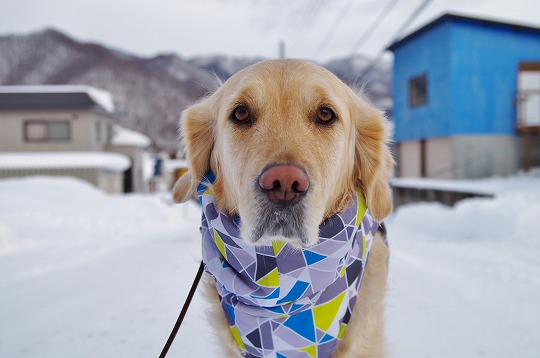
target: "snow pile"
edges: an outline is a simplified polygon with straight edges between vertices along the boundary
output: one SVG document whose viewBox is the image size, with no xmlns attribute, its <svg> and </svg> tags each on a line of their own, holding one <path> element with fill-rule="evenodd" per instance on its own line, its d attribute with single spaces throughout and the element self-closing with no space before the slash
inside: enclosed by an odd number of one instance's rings
<svg viewBox="0 0 540 358">
<path fill-rule="evenodd" d="M 149 357 L 159 355 L 183 303 L 197 268 L 200 255 L 199 227 L 200 209 L 194 202 L 172 207 L 166 196 L 110 196 L 77 179 L 37 177 L 13 180 L 0 180 L 0 327 L 0 357 Z M 539 173 L 506 179 L 496 178 L 471 183 L 496 193 L 496 199 L 470 199 L 450 208 L 435 204 L 418 204 L 401 207 L 387 220 L 391 251 L 387 320 L 390 357 L 540 357 L 540 304 L 540 177 Z M 206 320 L 204 296 L 198 291 L 182 328 L 169 353 L 170 357 L 220 357 L 210 325 Z"/>
<path fill-rule="evenodd" d="M 0 152 L 0 169 L 32 169 L 55 168 L 92 168 L 109 170 L 115 172 L 122 172 L 131 166 L 131 160 L 126 156 L 120 153 L 98 152 L 79 152 Z"/>
<path fill-rule="evenodd" d="M 387 222 L 390 235 L 391 251 L 391 267 L 388 303 L 388 333 L 392 357 L 535 357 L 540 356 L 538 341 L 540 334 L 540 237 L 540 172 L 534 172 L 530 175 L 521 175 L 510 179 L 494 178 L 455 184 L 472 187 L 475 191 L 486 190 L 497 194 L 495 199 L 472 199 L 461 201 L 451 208 L 434 203 L 415 204 L 399 208 Z"/>
</svg>

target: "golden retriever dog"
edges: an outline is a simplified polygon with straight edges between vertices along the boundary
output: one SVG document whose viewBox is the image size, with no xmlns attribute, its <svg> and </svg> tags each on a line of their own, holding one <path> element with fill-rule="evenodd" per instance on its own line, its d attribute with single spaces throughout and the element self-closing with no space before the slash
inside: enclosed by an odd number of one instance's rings
<svg viewBox="0 0 540 358">
<path fill-rule="evenodd" d="M 393 160 L 389 151 L 385 116 L 330 72 L 309 62 L 298 60 L 270 60 L 257 63 L 235 74 L 210 96 L 184 111 L 180 121 L 189 169 L 187 173 L 179 179 L 173 190 L 174 200 L 183 203 L 193 195 L 202 178 L 211 170 L 217 177 L 212 186 L 219 209 L 232 217 L 238 215 L 241 219 L 241 239 L 254 245 L 266 245 L 275 240 L 284 241 L 297 248 L 309 247 L 317 243 L 319 226 L 324 220 L 347 207 L 355 193 L 361 191 L 373 218 L 380 222 L 391 212 L 392 206 L 389 181 L 393 168 Z M 383 308 L 387 274 L 388 246 L 379 231 L 375 236 L 354 310 L 346 331 L 332 357 L 383 357 L 385 352 Z M 215 308 L 213 325 L 225 341 L 223 345 L 229 351 L 223 356 L 242 357 L 228 327 L 216 292 L 214 279 L 209 278 L 207 284 L 215 287 L 209 291 Z"/>
</svg>

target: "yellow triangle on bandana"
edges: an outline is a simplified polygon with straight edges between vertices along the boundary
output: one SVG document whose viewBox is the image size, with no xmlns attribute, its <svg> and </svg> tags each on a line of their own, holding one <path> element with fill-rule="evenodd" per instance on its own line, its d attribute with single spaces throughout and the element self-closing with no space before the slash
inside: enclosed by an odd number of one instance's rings
<svg viewBox="0 0 540 358">
<path fill-rule="evenodd" d="M 367 210 L 367 205 L 366 205 L 363 193 L 359 192 L 357 196 L 358 203 L 358 207 L 356 221 L 355 225 L 359 227 L 364 217 Z"/>
<path fill-rule="evenodd" d="M 237 343 L 241 349 L 246 350 L 246 348 L 244 344 L 236 326 L 231 326 L 233 327 L 229 327 L 234 338 Z"/>
<path fill-rule="evenodd" d="M 317 307 L 313 308 L 313 313 L 315 322 L 315 326 L 325 332 L 327 332 L 338 312 L 346 293 L 346 290 L 338 296 L 326 303 Z"/>
<path fill-rule="evenodd" d="M 300 351 L 308 353 L 311 357 L 316 358 L 317 356 L 317 350 L 316 345 L 313 345 L 311 346 L 299 349 Z"/>
<path fill-rule="evenodd" d="M 278 287 L 279 285 L 279 275 L 277 267 L 276 267 L 266 275 L 257 281 L 258 284 L 262 286 L 269 287 Z"/>
<path fill-rule="evenodd" d="M 340 277 L 343 277 L 345 274 L 347 266 L 344 264 L 340 272 Z"/>
<path fill-rule="evenodd" d="M 338 335 L 338 339 L 342 339 L 345 333 L 347 326 L 347 324 L 341 323 L 340 328 Z"/>
<path fill-rule="evenodd" d="M 277 256 L 282 249 L 286 244 L 284 241 L 278 240 L 272 242 L 273 252 L 274 250 L 274 255 Z"/>
<path fill-rule="evenodd" d="M 215 229 L 214 232 L 214 238 L 217 246 L 220 252 L 223 256 L 226 260 L 227 259 L 225 247 L 225 245 L 219 234 Z"/>
</svg>

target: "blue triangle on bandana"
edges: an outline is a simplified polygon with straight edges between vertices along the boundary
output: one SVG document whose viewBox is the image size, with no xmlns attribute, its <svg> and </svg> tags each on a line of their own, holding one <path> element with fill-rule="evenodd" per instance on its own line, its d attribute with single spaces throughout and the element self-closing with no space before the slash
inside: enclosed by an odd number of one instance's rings
<svg viewBox="0 0 540 358">
<path fill-rule="evenodd" d="M 278 314 L 283 314 L 286 312 L 283 310 L 283 306 L 275 306 L 271 307 L 265 307 L 265 309 Z"/>
<path fill-rule="evenodd" d="M 330 341 L 336 338 L 328 334 L 326 334 L 319 343 L 324 343 L 328 341 Z"/>
<path fill-rule="evenodd" d="M 309 283 L 302 281 L 297 281 L 291 289 L 287 294 L 287 295 L 278 301 L 277 302 L 278 305 L 281 304 L 298 300 L 302 295 L 305 291 L 309 285 Z"/>
<path fill-rule="evenodd" d="M 213 172 L 209 171 L 202 181 L 199 185 L 197 189 L 197 191 L 203 191 L 207 189 L 208 188 L 208 184 L 213 184 L 216 178 Z"/>
<path fill-rule="evenodd" d="M 311 310 L 305 310 L 289 317 L 283 324 L 284 326 L 289 328 L 296 333 L 312 342 L 316 341 L 315 333 L 315 329 L 313 316 Z"/>
<path fill-rule="evenodd" d="M 291 308 L 290 309 L 289 313 L 293 313 L 297 310 L 303 307 L 305 305 L 299 304 L 292 304 Z"/>
<path fill-rule="evenodd" d="M 280 287 L 277 287 L 271 294 L 263 298 L 267 299 L 271 299 L 278 298 L 280 293 Z"/>
<path fill-rule="evenodd" d="M 236 321 L 234 309 L 235 308 L 227 304 L 225 304 L 226 309 L 227 307 L 227 312 L 229 313 L 229 317 L 231 321 L 232 322 L 229 322 L 230 325 L 234 325 Z"/>
<path fill-rule="evenodd" d="M 288 358 L 286 356 L 276 352 L 276 358 Z"/>
<path fill-rule="evenodd" d="M 322 255 L 311 251 L 306 251 L 308 250 L 304 251 L 304 256 L 306 260 L 307 265 L 311 265 L 322 260 L 326 258 L 327 256 Z"/>
</svg>

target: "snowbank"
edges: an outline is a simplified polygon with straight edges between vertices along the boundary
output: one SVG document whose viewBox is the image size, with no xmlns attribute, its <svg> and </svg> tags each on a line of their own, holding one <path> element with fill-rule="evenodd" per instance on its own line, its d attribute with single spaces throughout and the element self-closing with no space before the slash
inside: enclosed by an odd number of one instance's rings
<svg viewBox="0 0 540 358">
<path fill-rule="evenodd" d="M 0 155 L 0 169 L 32 169 L 55 168 L 98 168 L 118 172 L 122 172 L 131 166 L 131 160 L 123 154 L 106 152 L 2 152 Z"/>
<path fill-rule="evenodd" d="M 0 181 L 0 331 L 0 357 L 149 357 L 159 355 L 179 312 L 197 269 L 200 252 L 199 230 L 200 210 L 194 202 L 172 207 L 166 196 L 108 196 L 82 181 L 74 179 L 40 177 Z M 481 186 L 496 193 L 496 199 L 470 199 L 450 208 L 435 204 L 419 204 L 403 206 L 387 220 L 391 250 L 387 321 L 387 333 L 390 357 L 540 357 L 540 304 L 540 175 L 521 175 L 511 178 L 495 178 L 476 182 Z M 184 324 L 169 353 L 170 357 L 221 357 L 216 340 L 206 319 L 204 296 L 198 291 Z"/>
</svg>

